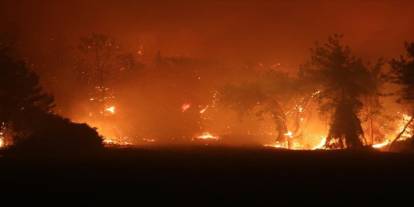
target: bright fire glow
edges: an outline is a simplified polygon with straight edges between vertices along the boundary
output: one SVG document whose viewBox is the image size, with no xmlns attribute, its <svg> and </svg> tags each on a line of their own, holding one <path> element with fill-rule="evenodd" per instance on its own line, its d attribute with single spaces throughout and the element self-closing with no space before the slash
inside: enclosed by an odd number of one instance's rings
<svg viewBox="0 0 414 207">
<path fill-rule="evenodd" d="M 207 104 L 207 106 L 200 110 L 200 114 L 201 114 L 205 113 L 209 106 Z"/>
<path fill-rule="evenodd" d="M 324 147 L 326 143 L 326 136 L 322 136 L 324 137 L 321 137 L 321 142 L 313 148 L 313 150 L 324 149 Z"/>
<path fill-rule="evenodd" d="M 4 138 L 0 136 L 0 148 L 3 148 L 4 146 Z"/>
<path fill-rule="evenodd" d="M 284 135 L 290 138 L 294 137 L 293 136 L 293 132 L 289 131 L 287 131 Z"/>
<path fill-rule="evenodd" d="M 263 145 L 266 147 L 279 148 L 288 148 L 284 146 L 286 145 L 282 144 L 281 144 L 277 142 L 278 143 L 272 144 L 267 144 Z"/>
<path fill-rule="evenodd" d="M 219 136 L 211 134 L 210 132 L 203 132 L 202 134 L 196 137 L 197 139 L 208 140 L 218 140 L 219 138 Z"/>
<path fill-rule="evenodd" d="M 105 138 L 103 142 L 104 142 L 105 145 L 116 146 L 128 146 L 132 145 L 132 143 L 125 141 L 123 141 L 119 139 Z"/>
<path fill-rule="evenodd" d="M 145 142 L 152 143 L 156 142 L 156 140 L 155 139 L 147 138 L 146 138 L 141 139 Z"/>
<path fill-rule="evenodd" d="M 1 127 L 0 130 L 1 130 L 0 133 L 0 148 L 6 147 L 5 146 L 5 142 L 4 138 L 5 140 L 3 129 L 4 131 L 4 127 Z"/>
<path fill-rule="evenodd" d="M 399 131 L 396 132 L 397 134 L 403 131 L 406 124 L 408 124 L 411 118 L 412 117 L 406 114 L 404 114 L 403 113 L 402 118 L 401 122 L 400 122 L 397 130 Z M 400 139 L 398 140 L 401 141 L 405 140 L 411 137 L 410 134 L 411 134 L 410 129 L 411 128 L 407 128 L 405 132 L 405 133 L 402 134 Z"/>
<path fill-rule="evenodd" d="M 189 103 L 184 103 L 181 107 L 182 112 L 184 112 L 188 110 L 191 106 L 191 104 Z"/>
<path fill-rule="evenodd" d="M 379 149 L 384 147 L 388 145 L 390 142 L 391 141 L 388 140 L 384 141 L 384 142 L 372 145 L 373 148 Z"/>
<path fill-rule="evenodd" d="M 378 143 L 372 145 L 373 148 L 377 149 L 381 149 L 387 146 L 392 143 L 393 139 L 396 139 L 393 137 L 395 137 L 404 130 L 404 128 L 411 118 L 412 117 L 406 114 L 402 114 L 401 121 L 400 120 L 395 131 L 391 134 L 387 135 L 387 137 L 385 140 L 385 141 Z M 408 127 L 399 139 L 399 141 L 403 141 L 410 138 L 412 133 L 409 127 Z"/>
<path fill-rule="evenodd" d="M 115 114 L 116 110 L 116 107 L 115 106 L 111 106 L 106 108 L 105 107 L 105 111 L 111 113 L 111 114 Z"/>
</svg>

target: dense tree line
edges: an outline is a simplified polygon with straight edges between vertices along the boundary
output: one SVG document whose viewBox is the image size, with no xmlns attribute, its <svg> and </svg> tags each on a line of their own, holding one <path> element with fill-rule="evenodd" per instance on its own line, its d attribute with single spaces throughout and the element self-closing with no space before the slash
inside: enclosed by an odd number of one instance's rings
<svg viewBox="0 0 414 207">
<path fill-rule="evenodd" d="M 237 84 L 229 84 L 219 90 L 219 97 L 220 103 L 240 113 L 253 112 L 259 117 L 269 114 L 272 118 L 277 132 L 277 140 L 281 142 L 288 141 L 287 136 L 300 134 L 301 122 L 296 113 L 305 111 L 309 102 L 317 102 L 319 110 L 322 114 L 327 114 L 330 118 L 329 131 L 324 145 L 328 148 L 361 148 L 374 142 L 373 122 L 380 113 L 382 109 L 380 98 L 383 94 L 382 85 L 386 82 L 400 85 L 401 90 L 396 93 L 401 104 L 408 107 L 408 115 L 414 116 L 414 43 L 405 43 L 406 54 L 387 62 L 381 59 L 372 66 L 353 54 L 350 48 L 342 43 L 342 35 L 332 35 L 324 44 L 317 43 L 311 51 L 310 59 L 300 67 L 299 71 L 295 76 L 272 69 L 258 75 L 257 79 Z M 69 120 L 53 113 L 54 103 L 53 96 L 45 92 L 40 85 L 38 76 L 28 67 L 26 63 L 13 55 L 12 44 L 2 40 L 0 47 L 0 115 L 1 131 L 8 144 L 17 143 L 32 143 L 19 146 L 32 146 L 41 145 L 42 141 L 58 144 L 60 139 L 65 142 L 80 146 L 97 147 L 102 146 L 102 140 L 95 130 L 85 125 L 74 124 Z M 83 55 L 81 59 L 84 64 L 79 64 L 75 71 L 89 88 L 88 96 L 94 97 L 101 103 L 107 102 L 106 98 L 110 97 L 107 80 L 110 74 L 131 70 L 138 64 L 130 54 L 121 52 L 113 39 L 104 35 L 94 34 L 81 40 L 79 48 Z M 365 119 L 370 120 L 370 141 L 366 138 L 362 123 L 361 110 L 367 110 Z M 175 59 L 161 59 L 160 56 L 155 60 L 155 64 L 183 65 Z M 287 127 L 289 120 L 295 124 L 293 132 L 289 131 Z M 404 130 L 411 128 L 412 118 L 405 126 Z M 388 73 L 384 72 L 385 65 L 389 65 L 391 69 Z M 114 68 L 122 69 L 114 72 Z M 395 141 L 401 137 L 397 136 Z"/>
</svg>

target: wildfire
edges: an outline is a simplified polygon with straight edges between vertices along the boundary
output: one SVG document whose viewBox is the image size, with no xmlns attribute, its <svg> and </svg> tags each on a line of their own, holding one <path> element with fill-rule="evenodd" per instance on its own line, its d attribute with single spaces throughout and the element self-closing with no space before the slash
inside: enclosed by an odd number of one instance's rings
<svg viewBox="0 0 414 207">
<path fill-rule="evenodd" d="M 292 138 L 293 136 L 293 132 L 289 131 L 287 131 L 284 135 L 288 137 L 288 138 Z"/>
<path fill-rule="evenodd" d="M 209 140 L 218 140 L 219 138 L 219 136 L 211 134 L 210 132 L 204 132 L 200 135 L 195 137 L 196 139 Z"/>
<path fill-rule="evenodd" d="M 324 137 L 321 137 L 321 139 L 320 143 L 313 148 L 313 150 L 324 149 L 325 144 L 327 139 L 326 136 L 322 136 Z"/>
<path fill-rule="evenodd" d="M 105 138 L 103 142 L 104 142 L 105 145 L 114 146 L 128 146 L 132 145 L 132 143 L 125 141 L 123 141 L 120 139 Z"/>
<path fill-rule="evenodd" d="M 111 114 L 115 114 L 116 110 L 116 107 L 114 106 L 110 106 L 106 108 L 105 107 L 105 111 Z"/>
<path fill-rule="evenodd" d="M 5 141 L 4 132 L 5 128 L 4 123 L 2 123 L 0 129 L 0 148 L 6 147 L 5 146 Z"/>
<path fill-rule="evenodd" d="M 199 113 L 201 114 L 205 113 L 209 106 L 207 104 L 207 106 L 202 109 L 201 109 Z"/>
<path fill-rule="evenodd" d="M 276 144 L 266 144 L 263 146 L 267 147 L 278 148 L 287 149 L 287 147 L 285 145 L 278 142 L 274 143 Z"/>
<path fill-rule="evenodd" d="M 388 140 L 384 141 L 384 142 L 372 145 L 372 147 L 376 149 L 380 149 L 388 145 L 390 142 L 391 141 Z"/>
<path fill-rule="evenodd" d="M 145 142 L 149 143 L 153 143 L 157 141 L 155 139 L 147 138 L 146 138 L 141 139 Z"/>
<path fill-rule="evenodd" d="M 289 131 L 283 135 L 288 136 L 286 137 L 290 138 L 289 144 L 285 142 L 277 142 L 274 144 L 266 144 L 263 146 L 267 147 L 278 148 L 282 149 L 299 150 L 327 150 L 324 148 L 326 141 L 326 136 L 320 136 L 320 142 L 316 145 L 313 147 L 309 146 L 309 144 L 305 144 L 297 140 L 290 139 L 294 137 L 293 132 Z"/>
<path fill-rule="evenodd" d="M 184 112 L 188 110 L 191 106 L 191 104 L 189 103 L 184 103 L 181 107 L 182 112 Z"/>
<path fill-rule="evenodd" d="M 393 133 L 397 134 L 401 133 L 399 141 L 402 141 L 410 138 L 411 136 L 412 131 L 408 128 L 405 129 L 406 125 L 410 123 L 411 118 L 412 117 L 406 114 L 402 114 L 402 118 L 400 122 L 399 121 L 398 126 L 395 132 Z M 386 138 L 384 142 L 373 144 L 372 147 L 376 149 L 381 149 L 388 145 L 392 143 L 393 138 Z M 393 134 L 392 134 L 388 136 L 392 136 L 396 136 Z"/>
<path fill-rule="evenodd" d="M 399 133 L 403 131 L 405 127 L 405 125 L 410 124 L 408 123 L 411 119 L 411 116 L 407 115 L 408 114 L 403 114 L 402 117 L 401 123 L 400 121 L 397 131 L 398 130 L 396 133 Z M 410 128 L 407 128 L 403 134 L 402 134 L 400 139 L 398 140 L 402 141 L 407 139 L 411 137 L 411 135 L 410 137 L 411 132 Z"/>
</svg>

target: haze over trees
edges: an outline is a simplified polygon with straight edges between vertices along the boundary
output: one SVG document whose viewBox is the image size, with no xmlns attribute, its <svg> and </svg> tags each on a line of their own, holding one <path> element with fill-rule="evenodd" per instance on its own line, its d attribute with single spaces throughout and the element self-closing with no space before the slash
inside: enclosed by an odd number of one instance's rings
<svg viewBox="0 0 414 207">
<path fill-rule="evenodd" d="M 295 119 L 295 124 L 299 124 L 299 120 L 296 120 L 298 117 L 293 116 L 290 112 L 295 111 L 300 99 L 300 95 L 303 89 L 296 78 L 292 77 L 285 73 L 275 70 L 268 70 L 262 74 L 255 80 L 237 84 L 230 84 L 225 86 L 219 91 L 220 93 L 219 99 L 221 104 L 237 112 L 242 116 L 251 113 L 255 114 L 258 119 L 262 119 L 265 115 L 271 115 L 277 133 L 276 137 L 276 141 L 281 142 L 288 142 L 288 120 Z M 296 130 L 289 133 L 296 133 L 300 126 L 296 126 Z"/>
<path fill-rule="evenodd" d="M 149 79 L 133 86 L 135 90 L 128 93 L 128 98 L 137 96 L 138 87 L 146 87 L 148 91 L 142 90 L 141 98 L 155 97 L 161 100 L 163 109 L 149 106 L 147 113 L 157 129 L 156 135 L 166 137 L 179 137 L 184 139 L 197 133 L 202 127 L 201 118 L 206 110 L 212 108 L 211 97 L 204 95 L 213 89 L 218 91 L 220 104 L 243 116 L 247 114 L 254 115 L 258 120 L 271 116 L 276 134 L 275 141 L 286 144 L 289 149 L 291 137 L 302 137 L 303 113 L 311 102 L 317 102 L 320 112 L 329 118 L 329 129 L 324 147 L 333 149 L 358 148 L 378 142 L 384 136 L 378 126 L 382 116 L 383 107 L 380 98 L 384 96 L 383 85 L 386 79 L 390 79 L 401 86 L 400 102 L 408 107 L 409 114 L 413 116 L 414 90 L 413 70 L 414 60 L 414 43 L 406 43 L 407 54 L 391 61 L 392 74 L 385 74 L 383 70 L 386 61 L 380 59 L 372 65 L 366 63 L 352 53 L 350 48 L 342 43 L 342 35 L 333 35 L 325 42 L 316 44 L 311 53 L 309 60 L 301 66 L 298 73 L 286 73 L 271 67 L 259 72 L 250 70 L 245 77 L 225 82 L 218 81 L 206 88 L 200 80 L 210 74 L 201 69 L 217 70 L 216 65 L 191 58 L 156 55 L 153 63 L 146 65 L 139 63 L 133 55 L 122 50 L 113 38 L 102 34 L 94 34 L 82 39 L 79 46 L 80 57 L 73 72 L 86 89 L 83 94 L 86 101 L 94 103 L 99 107 L 92 107 L 101 112 L 108 103 L 114 102 L 116 89 L 111 86 L 126 80 L 139 80 L 127 76 L 132 74 L 137 77 L 138 73 L 131 73 L 137 68 L 147 68 L 146 74 L 138 74 Z M 49 143 L 57 140 L 48 138 L 60 136 L 64 140 L 78 138 L 83 135 L 90 138 L 89 146 L 100 146 L 103 140 L 94 130 L 85 125 L 78 125 L 53 113 L 54 101 L 52 96 L 46 93 L 40 85 L 39 78 L 25 63 L 10 55 L 11 44 L 0 44 L 0 62 L 2 75 L 0 79 L 0 120 L 2 131 L 6 131 L 13 138 L 10 143 L 30 137 L 34 140 L 43 140 L 39 137 L 47 138 Z M 158 119 L 170 113 L 170 122 L 160 123 Z M 411 128 L 412 117 L 403 130 Z M 180 106 L 189 105 L 189 110 L 181 110 Z M 139 101 L 151 106 L 151 100 Z M 160 97 L 164 90 L 172 92 Z M 81 137 L 76 143 L 80 144 L 84 141 Z"/>
<path fill-rule="evenodd" d="M 115 95 L 114 90 L 112 86 L 114 82 L 122 81 L 123 74 L 129 75 L 128 74 L 139 65 L 134 58 L 133 55 L 122 50 L 121 46 L 117 43 L 115 39 L 109 36 L 102 34 L 94 33 L 86 37 L 80 38 L 80 43 L 78 47 L 81 55 L 75 68 L 75 72 L 80 82 L 87 91 L 86 95 L 87 95 L 86 99 L 95 103 L 96 108 L 100 109 L 114 101 Z"/>
<path fill-rule="evenodd" d="M 373 143 L 374 119 L 380 115 L 381 105 L 379 98 L 381 94 L 381 87 L 384 81 L 382 70 L 384 63 L 381 59 L 373 65 L 367 65 L 359 58 L 353 55 L 349 47 L 342 44 L 342 35 L 332 35 L 325 43 L 317 44 L 311 51 L 310 60 L 300 68 L 297 79 L 276 71 L 271 71 L 254 81 L 236 85 L 228 85 L 221 90 L 221 97 L 222 103 L 241 113 L 255 111 L 259 117 L 269 112 L 275 121 L 275 127 L 278 134 L 276 140 L 280 142 L 289 140 L 289 136 L 296 136 L 300 130 L 300 120 L 295 121 L 296 126 L 290 127 L 293 131 L 288 131 L 287 122 L 299 117 L 292 115 L 292 111 L 303 112 L 310 101 L 318 101 L 320 113 L 330 116 L 329 131 L 324 145 L 328 148 L 360 148 L 367 144 L 361 122 L 361 109 L 367 110 L 365 116 L 370 125 L 370 131 L 371 143 Z"/>
</svg>

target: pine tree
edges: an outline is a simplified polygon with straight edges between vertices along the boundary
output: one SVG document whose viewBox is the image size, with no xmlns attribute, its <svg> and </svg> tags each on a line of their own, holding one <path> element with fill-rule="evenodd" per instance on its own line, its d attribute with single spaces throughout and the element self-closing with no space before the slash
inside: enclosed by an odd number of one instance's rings
<svg viewBox="0 0 414 207">
<path fill-rule="evenodd" d="M 345 46 L 341 43 L 342 35 L 332 35 L 324 45 L 317 44 L 311 51 L 311 56 L 310 61 L 301 68 L 301 73 L 304 77 L 313 81 L 319 93 L 320 108 L 321 112 L 331 114 L 331 119 L 330 128 L 327 137 L 326 146 L 330 148 L 361 148 L 365 142 L 360 120 L 358 114 L 362 107 L 362 98 L 369 94 L 372 87 L 372 82 L 369 71 L 360 58 L 353 56 L 349 47 Z"/>
</svg>

